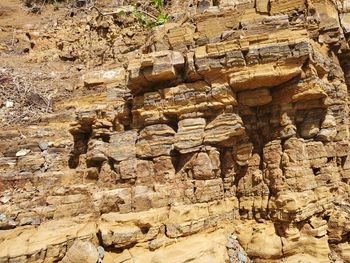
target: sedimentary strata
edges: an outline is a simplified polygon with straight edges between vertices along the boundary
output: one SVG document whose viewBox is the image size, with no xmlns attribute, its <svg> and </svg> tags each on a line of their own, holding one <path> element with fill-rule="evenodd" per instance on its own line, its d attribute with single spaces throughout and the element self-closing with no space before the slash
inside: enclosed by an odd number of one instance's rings
<svg viewBox="0 0 350 263">
<path fill-rule="evenodd" d="M 349 2 L 321 1 L 219 1 L 202 0 L 192 11 L 191 19 L 182 23 L 170 23 L 155 29 L 144 54 L 134 55 L 126 64 L 89 72 L 82 76 L 80 85 L 84 89 L 98 88 L 100 92 L 92 94 L 77 93 L 72 99 L 56 104 L 56 113 L 40 123 L 18 130 L 0 131 L 2 155 L 0 159 L 1 176 L 0 221 L 0 262 L 74 262 L 84 256 L 78 253 L 80 247 L 92 251 L 86 261 L 123 262 L 249 262 L 249 258 L 257 262 L 350 262 L 349 227 L 349 180 L 350 176 L 348 87 L 349 79 L 348 54 Z M 15 250 L 13 244 L 22 244 Z"/>
</svg>

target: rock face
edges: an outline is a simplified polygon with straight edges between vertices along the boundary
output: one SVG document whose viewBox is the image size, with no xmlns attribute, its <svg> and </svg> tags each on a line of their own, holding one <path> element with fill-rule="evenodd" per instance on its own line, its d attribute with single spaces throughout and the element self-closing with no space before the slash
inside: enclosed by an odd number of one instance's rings
<svg viewBox="0 0 350 263">
<path fill-rule="evenodd" d="M 262 1 L 210 1 L 198 0 L 189 5 L 188 1 L 172 1 L 173 15 L 183 21 L 166 24 L 153 30 L 142 54 L 127 53 L 128 62 L 121 65 L 116 62 L 113 69 L 100 69 L 85 73 L 81 78 L 80 88 L 67 100 L 56 102 L 55 113 L 40 122 L 26 127 L 0 130 L 0 262 L 158 262 L 350 262 L 350 154 L 348 92 L 350 69 L 349 57 L 350 3 L 346 1 Z M 187 20 L 179 6 L 188 4 Z"/>
<path fill-rule="evenodd" d="M 97 250 L 94 245 L 90 242 L 84 242 L 78 239 L 73 244 L 66 253 L 64 258 L 63 258 L 61 262 L 64 263 L 84 262 L 91 263 L 95 263 L 97 262 L 99 258 L 99 254 Z"/>
</svg>

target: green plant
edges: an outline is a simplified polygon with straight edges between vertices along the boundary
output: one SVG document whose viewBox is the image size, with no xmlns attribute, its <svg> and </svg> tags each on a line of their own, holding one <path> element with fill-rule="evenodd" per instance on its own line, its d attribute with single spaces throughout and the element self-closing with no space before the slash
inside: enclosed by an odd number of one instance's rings
<svg viewBox="0 0 350 263">
<path fill-rule="evenodd" d="M 167 22 L 168 18 L 168 14 L 167 14 L 163 12 L 162 12 L 160 13 L 159 13 L 157 17 L 156 22 L 157 25 L 161 25 Z"/>
<path fill-rule="evenodd" d="M 144 9 L 137 8 L 135 12 L 134 11 L 134 15 L 141 25 L 146 27 L 151 28 L 155 26 L 162 25 L 167 22 L 169 16 L 168 15 L 164 10 L 164 4 L 165 6 L 164 0 L 151 0 L 150 5 L 155 10 L 155 14 L 142 10 Z"/>
<path fill-rule="evenodd" d="M 155 8 L 159 10 L 163 9 L 164 5 L 164 0 L 152 0 L 152 3 Z"/>
<path fill-rule="evenodd" d="M 144 15 L 141 11 L 137 10 L 134 13 L 135 18 L 136 18 L 141 25 L 148 27 L 150 25 L 147 25 L 151 22 L 147 19 L 146 15 Z"/>
</svg>

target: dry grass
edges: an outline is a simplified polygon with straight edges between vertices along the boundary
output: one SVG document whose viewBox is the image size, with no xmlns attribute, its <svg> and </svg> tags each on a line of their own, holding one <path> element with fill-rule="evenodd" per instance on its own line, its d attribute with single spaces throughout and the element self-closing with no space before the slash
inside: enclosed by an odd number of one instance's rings
<svg viewBox="0 0 350 263">
<path fill-rule="evenodd" d="M 74 4 L 81 5 L 86 4 L 88 5 L 95 1 L 93 0 L 22 0 L 26 6 L 31 7 L 31 6 L 41 4 L 41 5 L 48 4 L 60 4 L 58 3 L 67 4 Z"/>
<path fill-rule="evenodd" d="M 73 8 L 77 8 L 89 6 L 93 5 L 95 0 L 22 0 L 27 8 L 33 13 L 40 14 L 42 11 L 43 7 L 47 4 L 53 4 L 55 7 L 55 9 L 58 9 L 62 7 Z"/>
<path fill-rule="evenodd" d="M 13 126 L 19 124 L 38 122 L 43 114 L 52 112 L 53 101 L 57 98 L 57 89 L 54 88 L 53 77 L 50 82 L 50 76 L 44 76 L 39 72 L 32 72 L 27 74 L 19 72 L 12 68 L 0 68 L 0 126 L 4 127 L 9 126 Z"/>
</svg>

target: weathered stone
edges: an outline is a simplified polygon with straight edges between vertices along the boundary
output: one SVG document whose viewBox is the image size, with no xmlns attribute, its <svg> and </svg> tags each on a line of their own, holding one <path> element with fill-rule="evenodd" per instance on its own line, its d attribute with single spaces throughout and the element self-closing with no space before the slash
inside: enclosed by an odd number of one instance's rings
<svg viewBox="0 0 350 263">
<path fill-rule="evenodd" d="M 16 154 L 16 157 L 21 157 L 26 155 L 30 153 L 30 150 L 28 149 L 21 149 L 23 150 L 19 150 Z"/>
<path fill-rule="evenodd" d="M 134 159 L 130 159 L 126 160 L 120 162 L 118 166 L 121 178 L 122 179 L 131 179 L 136 178 L 137 163 L 137 159 L 135 157 Z"/>
<path fill-rule="evenodd" d="M 230 77 L 230 85 L 235 91 L 239 91 L 249 89 L 253 89 L 265 87 L 271 87 L 279 85 L 287 81 L 300 74 L 301 70 L 300 65 L 296 65 L 275 67 L 271 65 L 264 65 L 262 66 L 252 67 L 243 71 L 239 71 L 231 74 Z"/>
<path fill-rule="evenodd" d="M 169 155 L 173 148 L 173 145 L 175 132 L 172 128 L 168 126 L 163 124 L 148 126 L 141 131 L 138 138 L 138 142 L 136 144 L 136 150 L 137 156 L 142 157 L 155 157 L 163 155 Z"/>
<path fill-rule="evenodd" d="M 129 77 L 129 82 L 135 89 L 143 85 L 149 85 L 155 81 L 171 81 L 177 79 L 177 70 L 183 68 L 184 64 L 184 57 L 180 54 L 182 53 L 165 50 L 163 51 L 155 52 L 150 54 L 146 54 L 141 57 L 141 60 L 135 60 L 130 62 L 128 67 Z"/>
<path fill-rule="evenodd" d="M 243 166 L 247 165 L 249 160 L 252 155 L 253 149 L 253 145 L 250 143 L 242 143 L 237 146 L 236 153 L 236 159 L 238 164 L 242 166 Z"/>
<path fill-rule="evenodd" d="M 193 162 L 193 175 L 195 179 L 210 179 L 214 176 L 213 169 L 214 168 L 212 164 L 212 162 L 208 155 L 205 153 L 200 152 L 196 157 Z"/>
<path fill-rule="evenodd" d="M 137 139 L 137 132 L 135 131 L 127 131 L 125 132 L 121 132 L 112 134 L 110 138 L 110 144 L 108 145 L 107 152 L 108 156 L 113 159 L 117 161 L 122 161 L 130 158 L 134 158 L 136 155 L 136 150 L 135 143 Z"/>
<path fill-rule="evenodd" d="M 124 68 L 119 68 L 115 69 L 104 71 L 91 72 L 86 74 L 82 76 L 82 80 L 86 86 L 99 85 L 103 84 L 116 83 L 121 83 L 125 82 L 125 76 L 126 76 Z"/>
<path fill-rule="evenodd" d="M 44 151 L 48 149 L 48 147 L 49 147 L 47 142 L 40 142 L 38 145 L 41 150 Z"/>
<path fill-rule="evenodd" d="M 194 44 L 193 36 L 194 32 L 194 29 L 190 27 L 176 27 L 171 29 L 170 29 L 168 34 L 167 35 L 169 39 L 169 42 L 173 50 L 186 50 L 187 46 L 195 45 Z"/>
<path fill-rule="evenodd" d="M 238 100 L 242 105 L 251 106 L 249 107 L 261 106 L 270 103 L 272 100 L 272 96 L 270 95 L 270 91 L 266 89 L 259 89 L 257 90 L 241 92 L 238 95 Z"/>
<path fill-rule="evenodd" d="M 159 157 L 154 159 L 154 166 L 155 176 L 159 178 L 163 178 L 166 180 L 173 180 L 175 177 L 175 172 L 176 174 L 175 168 L 172 162 L 172 158 L 169 156 L 161 156 Z"/>
<path fill-rule="evenodd" d="M 181 153 L 186 153 L 198 151 L 203 141 L 204 134 L 204 130 L 206 123 L 205 118 L 197 118 L 195 119 L 188 119 L 180 120 L 178 124 L 178 130 L 175 136 L 175 142 L 174 146 L 176 150 L 177 150 Z"/>
<path fill-rule="evenodd" d="M 99 254 L 96 248 L 91 242 L 78 240 L 73 243 L 73 244 L 68 250 L 65 256 L 62 260 L 62 262 L 67 263 L 83 262 L 92 263 L 96 263 L 99 258 Z"/>
<path fill-rule="evenodd" d="M 153 20 L 149 15 L 157 15 L 153 5 L 133 6 L 121 0 L 113 10 L 97 0 L 86 19 L 74 11 L 63 19 L 61 12 L 55 12 L 54 19 L 58 23 L 45 23 L 50 10 L 49 5 L 39 15 L 27 17 L 15 1 L 4 1 L 0 5 L 0 41 L 11 45 L 1 44 L 0 98 L 0 262 L 239 262 L 293 262 L 349 262 L 349 190 L 350 176 L 348 87 L 350 83 L 349 19 L 350 7 L 348 2 L 285 0 L 215 0 L 193 1 L 167 0 L 163 12 L 172 15 L 168 22 L 146 31 L 133 17 L 145 8 L 147 20 Z M 33 19 L 33 24 L 22 28 L 21 22 Z M 22 19 L 14 19 L 12 12 Z M 87 1 L 77 1 L 77 6 Z"/>
<path fill-rule="evenodd" d="M 106 149 L 107 145 L 105 142 L 98 140 L 91 140 L 88 146 L 87 161 L 100 163 L 106 161 L 107 161 L 108 157 L 106 155 Z"/>
<path fill-rule="evenodd" d="M 129 188 L 119 188 L 117 189 L 104 191 L 100 191 L 93 194 L 94 202 L 98 208 L 101 212 L 102 213 L 110 212 L 115 210 L 120 212 L 122 213 L 126 213 L 131 211 L 131 202 L 132 196 L 131 189 Z"/>
<path fill-rule="evenodd" d="M 215 118 L 214 120 L 207 124 L 205 128 L 204 139 L 204 143 L 208 143 L 212 144 L 224 142 L 224 143 L 230 139 L 237 136 L 243 135 L 245 131 L 243 125 L 243 123 L 241 119 L 238 115 L 229 113 L 224 113 Z"/>
</svg>

